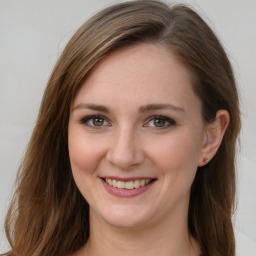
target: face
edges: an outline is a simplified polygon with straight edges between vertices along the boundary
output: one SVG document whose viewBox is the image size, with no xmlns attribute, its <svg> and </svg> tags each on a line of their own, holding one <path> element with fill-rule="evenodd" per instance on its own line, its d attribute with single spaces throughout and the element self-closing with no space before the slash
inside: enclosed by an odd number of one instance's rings
<svg viewBox="0 0 256 256">
<path fill-rule="evenodd" d="M 128 228 L 152 224 L 165 220 L 186 217 L 188 209 L 190 190 L 202 153 L 202 148 L 205 141 L 205 130 L 201 114 L 201 102 L 192 89 L 190 72 L 176 59 L 175 55 L 161 46 L 146 44 L 142 44 L 113 52 L 98 63 L 80 89 L 71 105 L 68 136 L 70 160 L 74 179 L 80 191 L 89 204 L 91 216 L 100 221 L 117 227 Z"/>
</svg>

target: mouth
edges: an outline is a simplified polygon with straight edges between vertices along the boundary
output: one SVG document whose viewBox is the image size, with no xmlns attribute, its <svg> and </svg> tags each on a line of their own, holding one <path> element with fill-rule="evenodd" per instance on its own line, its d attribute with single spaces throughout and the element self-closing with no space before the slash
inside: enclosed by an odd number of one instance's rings
<svg viewBox="0 0 256 256">
<path fill-rule="evenodd" d="M 151 187 L 155 184 L 157 180 L 156 178 L 144 177 L 131 177 L 129 178 L 113 177 L 107 176 L 109 177 L 101 177 L 101 181 L 106 190 L 112 195 L 116 197 L 129 198 L 137 196 L 144 193 L 149 190 L 151 190 Z"/>
<path fill-rule="evenodd" d="M 126 181 L 115 179 L 107 178 L 103 178 L 103 179 L 106 183 L 112 187 L 120 189 L 125 189 L 130 190 L 137 189 L 141 187 L 147 186 L 147 185 L 155 180 L 156 179 L 137 179 Z"/>
</svg>

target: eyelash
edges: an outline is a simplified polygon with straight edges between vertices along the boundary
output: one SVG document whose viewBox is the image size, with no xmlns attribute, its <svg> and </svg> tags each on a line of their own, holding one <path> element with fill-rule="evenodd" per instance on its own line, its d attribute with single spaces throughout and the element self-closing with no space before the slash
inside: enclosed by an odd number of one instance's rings
<svg viewBox="0 0 256 256">
<path fill-rule="evenodd" d="M 103 120 L 103 122 L 107 121 L 109 123 L 108 119 L 105 119 L 107 118 L 101 115 L 91 115 L 86 117 L 85 117 L 81 119 L 81 123 L 86 125 L 91 128 L 97 129 L 101 129 L 100 128 L 104 126 L 102 125 L 103 126 L 98 126 L 98 127 L 94 125 L 89 124 L 89 121 L 92 121 L 98 119 Z M 106 126 L 110 126 L 112 125 L 108 125 Z"/>
<path fill-rule="evenodd" d="M 176 122 L 172 119 L 168 117 L 159 115 L 154 115 L 142 126 L 145 127 L 152 127 L 158 129 L 166 129 L 172 126 L 176 125 Z M 104 124 L 97 127 L 96 125 L 89 124 L 89 121 L 92 121 L 98 119 L 103 120 L 103 122 L 107 122 L 110 123 L 107 118 L 101 115 L 91 115 L 81 119 L 81 123 L 84 124 L 89 127 L 95 129 L 100 129 L 103 127 L 107 126 L 111 126 L 111 124 L 107 125 L 104 125 Z M 147 125 L 151 122 L 156 120 L 163 121 L 165 122 L 163 127 L 157 127 L 153 125 L 154 126 Z"/>
<path fill-rule="evenodd" d="M 151 117 L 147 123 L 142 126 L 147 127 L 147 126 L 151 127 L 148 124 L 153 121 L 160 120 L 160 121 L 164 121 L 165 123 L 166 124 L 162 127 L 159 127 L 153 126 L 154 128 L 161 129 L 166 129 L 170 127 L 171 126 L 177 125 L 176 124 L 176 122 L 172 119 L 168 117 L 159 115 L 155 115 Z"/>
</svg>

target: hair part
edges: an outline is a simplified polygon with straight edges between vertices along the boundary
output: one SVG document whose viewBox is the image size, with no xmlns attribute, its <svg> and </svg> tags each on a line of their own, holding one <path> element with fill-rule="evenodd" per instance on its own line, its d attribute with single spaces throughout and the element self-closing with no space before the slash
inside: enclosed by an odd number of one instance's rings
<svg viewBox="0 0 256 256">
<path fill-rule="evenodd" d="M 31 255 L 37 256 L 64 255 L 75 251 L 85 244 L 89 236 L 89 206 L 78 190 L 73 179 L 70 165 L 68 149 L 68 122 L 71 103 L 76 93 L 94 66 L 105 56 L 114 51 L 123 47 L 144 43 L 152 43 L 165 47 L 175 54 L 178 58 L 193 74 L 193 89 L 202 102 L 202 115 L 205 122 L 212 122 L 215 118 L 216 112 L 220 109 L 226 109 L 230 115 L 230 123 L 217 154 L 207 165 L 198 169 L 191 191 L 188 221 L 189 232 L 197 240 L 201 247 L 203 255 L 228 256 L 235 256 L 235 241 L 231 219 L 233 211 L 235 194 L 235 151 L 236 141 L 240 128 L 239 101 L 232 68 L 224 50 L 216 36 L 209 27 L 195 11 L 184 5 L 175 5 L 171 7 L 159 1 L 143 0 L 145 1 L 130 1 L 114 5 L 101 11 L 90 19 L 77 31 L 68 44 L 59 59 L 52 73 L 44 94 L 36 124 L 23 161 L 20 167 L 17 180 L 17 189 L 6 218 L 6 233 L 12 249 L 8 255 L 16 255 L 20 256 Z"/>
</svg>

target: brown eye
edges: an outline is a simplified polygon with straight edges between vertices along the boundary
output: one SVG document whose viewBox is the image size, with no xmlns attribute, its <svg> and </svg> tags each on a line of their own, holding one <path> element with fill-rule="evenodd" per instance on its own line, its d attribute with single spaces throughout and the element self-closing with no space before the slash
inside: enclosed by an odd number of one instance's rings
<svg viewBox="0 0 256 256">
<path fill-rule="evenodd" d="M 92 121 L 93 125 L 96 126 L 102 126 L 104 123 L 104 119 L 100 118 L 94 118 Z"/>
<path fill-rule="evenodd" d="M 157 115 L 157 116 L 150 117 L 152 118 L 143 126 L 145 127 L 149 127 L 162 129 L 166 129 L 175 125 L 176 125 L 176 122 L 172 119 L 168 117 L 164 116 Z"/>
<path fill-rule="evenodd" d="M 164 127 L 166 123 L 166 121 L 162 119 L 155 119 L 154 122 L 154 126 L 157 127 Z"/>
<path fill-rule="evenodd" d="M 86 117 L 81 120 L 81 123 L 91 128 L 99 128 L 109 126 L 111 126 L 110 122 L 103 116 L 99 115 L 94 115 Z"/>
</svg>

